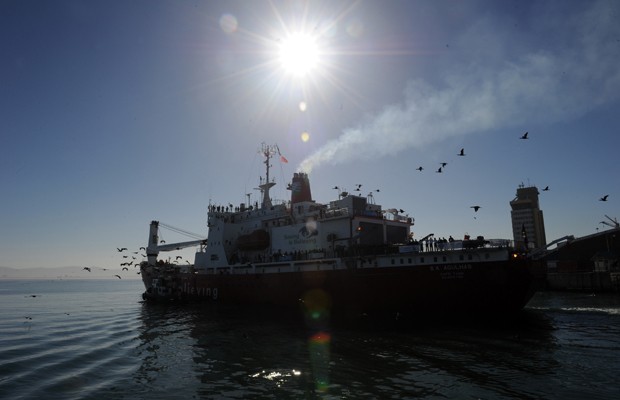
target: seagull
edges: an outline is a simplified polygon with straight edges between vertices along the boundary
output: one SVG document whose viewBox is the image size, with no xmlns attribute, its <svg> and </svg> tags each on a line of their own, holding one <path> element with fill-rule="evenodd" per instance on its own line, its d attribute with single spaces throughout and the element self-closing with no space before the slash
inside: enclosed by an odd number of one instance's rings
<svg viewBox="0 0 620 400">
<path fill-rule="evenodd" d="M 423 169 L 423 168 L 424 167 L 420 166 L 416 169 L 421 172 Z"/>
<path fill-rule="evenodd" d="M 83 270 L 88 270 L 86 271 L 91 272 L 91 268 L 87 267 L 84 267 Z"/>
<path fill-rule="evenodd" d="M 440 166 L 436 172 L 438 173 L 442 173 L 442 169 Z"/>
<path fill-rule="evenodd" d="M 545 191 L 549 191 L 549 186 L 547 186 L 542 190 Z"/>
<path fill-rule="evenodd" d="M 472 206 L 469 208 L 473 208 L 476 213 L 481 207 L 482 206 L 474 205 L 476 206 Z"/>
<path fill-rule="evenodd" d="M 139 250 L 146 250 L 146 248 L 144 247 L 140 247 Z"/>
<path fill-rule="evenodd" d="M 522 139 L 528 139 L 528 133 L 530 132 L 526 132 L 519 138 Z"/>
<path fill-rule="evenodd" d="M 607 199 L 609 195 L 605 195 L 598 200 L 600 201 L 607 201 Z"/>
<path fill-rule="evenodd" d="M 440 163 L 442 167 L 444 167 L 448 164 L 446 162 L 442 162 Z"/>
<path fill-rule="evenodd" d="M 128 249 L 126 248 L 122 247 L 124 248 L 117 248 L 118 253 L 119 252 L 121 252 Z"/>
<path fill-rule="evenodd" d="M 460 151 L 460 153 L 458 153 L 458 156 L 465 156 L 464 149 L 463 147 Z"/>
<path fill-rule="evenodd" d="M 166 243 L 165 240 L 160 240 L 160 243 Z"/>
<path fill-rule="evenodd" d="M 182 259 L 182 256 L 176 256 L 177 261 L 178 259 Z"/>
<path fill-rule="evenodd" d="M 114 275 L 114 276 L 119 278 L 120 280 L 121 278 L 121 276 L 119 275 Z"/>
<path fill-rule="evenodd" d="M 128 271 L 128 268 L 127 267 L 123 267 L 122 270 L 124 270 Z"/>
</svg>

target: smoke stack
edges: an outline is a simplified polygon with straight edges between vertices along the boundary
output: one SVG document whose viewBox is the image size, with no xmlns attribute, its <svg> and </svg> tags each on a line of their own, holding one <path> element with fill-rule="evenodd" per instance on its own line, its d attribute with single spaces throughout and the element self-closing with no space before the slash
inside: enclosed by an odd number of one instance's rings
<svg viewBox="0 0 620 400">
<path fill-rule="evenodd" d="M 294 173 L 291 186 L 291 203 L 293 204 L 306 201 L 312 201 L 311 191 L 308 176 L 306 173 L 298 172 L 300 173 Z"/>
</svg>

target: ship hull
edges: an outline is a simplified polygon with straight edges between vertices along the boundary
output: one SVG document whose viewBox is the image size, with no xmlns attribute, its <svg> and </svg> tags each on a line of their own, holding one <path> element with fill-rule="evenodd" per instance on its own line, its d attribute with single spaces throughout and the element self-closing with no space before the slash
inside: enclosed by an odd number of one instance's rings
<svg viewBox="0 0 620 400">
<path fill-rule="evenodd" d="M 247 305 L 266 305 L 290 308 L 300 308 L 309 313 L 324 313 L 350 315 L 389 313 L 415 314 L 460 313 L 503 313 L 521 310 L 527 303 L 536 291 L 536 278 L 530 260 L 509 260 L 502 261 L 415 266 L 349 268 L 308 271 L 268 273 L 223 274 L 200 274 L 173 272 L 166 274 L 143 271 L 143 280 L 147 291 L 143 297 L 147 300 L 182 301 L 201 301 L 240 306 Z M 161 287 L 157 291 L 152 284 L 154 278 L 158 279 Z"/>
</svg>

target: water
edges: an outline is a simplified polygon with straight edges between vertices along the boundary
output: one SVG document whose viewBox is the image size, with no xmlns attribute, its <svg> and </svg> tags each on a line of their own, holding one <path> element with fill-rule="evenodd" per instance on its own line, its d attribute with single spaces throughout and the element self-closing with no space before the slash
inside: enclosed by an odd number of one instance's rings
<svg viewBox="0 0 620 400">
<path fill-rule="evenodd" d="M 313 399 L 401 399 L 405 398 L 514 399 L 620 399 L 620 296 L 556 293 L 538 294 L 519 317 L 493 324 L 480 322 L 466 323 L 399 321 L 376 325 L 376 321 L 339 324 L 318 329 L 307 326 L 302 319 L 211 307 L 152 306 L 140 302 L 142 287 L 140 281 L 0 281 L 0 398 L 5 399 Z"/>
</svg>

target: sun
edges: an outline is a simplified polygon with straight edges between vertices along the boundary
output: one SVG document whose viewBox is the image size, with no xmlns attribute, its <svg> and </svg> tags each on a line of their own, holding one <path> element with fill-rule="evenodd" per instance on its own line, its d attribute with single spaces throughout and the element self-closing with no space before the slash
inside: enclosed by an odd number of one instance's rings
<svg viewBox="0 0 620 400">
<path fill-rule="evenodd" d="M 282 41 L 279 50 L 279 58 L 282 68 L 288 73 L 300 77 L 306 76 L 310 72 L 315 69 L 319 62 L 319 51 L 316 39 L 309 35 L 300 33 L 291 35 Z"/>
</svg>

